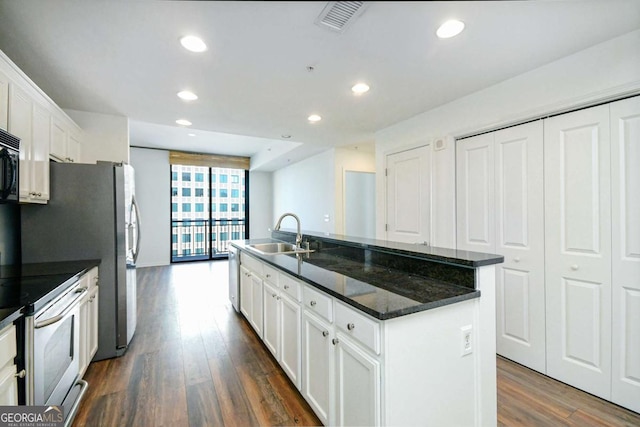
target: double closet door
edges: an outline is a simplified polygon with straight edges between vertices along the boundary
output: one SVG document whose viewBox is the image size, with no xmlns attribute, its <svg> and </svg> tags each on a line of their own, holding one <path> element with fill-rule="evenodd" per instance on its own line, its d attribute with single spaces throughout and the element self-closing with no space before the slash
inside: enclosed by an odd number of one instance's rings
<svg viewBox="0 0 640 427">
<path fill-rule="evenodd" d="M 502 355 L 588 392 L 640 412 L 640 96 L 462 140 L 457 141 L 457 236 L 459 249 L 499 253 L 506 257 L 497 272 L 497 352 Z"/>
</svg>

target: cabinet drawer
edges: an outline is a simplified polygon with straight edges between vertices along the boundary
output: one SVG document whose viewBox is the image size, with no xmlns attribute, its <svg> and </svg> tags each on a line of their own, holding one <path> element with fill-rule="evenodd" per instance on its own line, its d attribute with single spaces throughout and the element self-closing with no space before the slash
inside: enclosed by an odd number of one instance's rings
<svg viewBox="0 0 640 427">
<path fill-rule="evenodd" d="M 302 285 L 300 282 L 293 278 L 283 273 L 279 273 L 279 281 L 281 289 L 290 296 L 296 301 L 300 302 L 302 299 L 302 291 L 301 293 Z"/>
<path fill-rule="evenodd" d="M 10 325 L 0 332 L 0 368 L 6 365 L 10 360 L 13 365 L 13 360 L 16 355 L 16 329 L 14 325 Z"/>
<path fill-rule="evenodd" d="M 347 335 L 352 337 L 370 349 L 377 354 L 380 354 L 380 324 L 349 307 L 340 303 L 336 302 L 335 309 L 335 315 L 336 325 Z"/>
<path fill-rule="evenodd" d="M 263 277 L 270 283 L 274 285 L 278 286 L 278 271 L 274 268 L 264 263 L 262 267 L 263 271 Z"/>
<path fill-rule="evenodd" d="M 242 265 L 249 270 L 261 276 L 263 275 L 263 263 L 257 259 L 250 256 L 243 252 L 241 254 L 241 265 Z"/>
<path fill-rule="evenodd" d="M 333 322 L 333 302 L 331 298 L 313 289 L 308 286 L 304 286 L 303 293 L 304 307 L 321 316 L 330 322 Z"/>
</svg>

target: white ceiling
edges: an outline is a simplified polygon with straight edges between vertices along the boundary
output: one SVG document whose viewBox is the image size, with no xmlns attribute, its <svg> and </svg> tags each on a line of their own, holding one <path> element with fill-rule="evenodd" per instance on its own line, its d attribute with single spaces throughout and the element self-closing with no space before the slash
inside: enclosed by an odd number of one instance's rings
<svg viewBox="0 0 640 427">
<path fill-rule="evenodd" d="M 426 2 L 367 2 L 364 13 L 340 35 L 313 24 L 327 2 L 255 2 L 124 0 L 0 0 L 0 48 L 62 108 L 128 116 L 131 121 L 131 145 L 242 155 L 260 155 L 262 170 L 270 170 L 330 147 L 371 143 L 376 131 L 453 100 L 598 43 L 640 28 L 640 0 L 585 0 Z M 452 17 L 466 22 L 466 29 L 459 37 L 441 40 L 434 35 L 439 24 Z M 209 50 L 201 55 L 185 51 L 179 44 L 179 37 L 195 33 L 207 42 Z M 359 97 L 351 95 L 350 86 L 362 80 L 370 84 L 371 92 Z M 186 88 L 198 93 L 199 100 L 187 104 L 175 95 Z M 177 118 L 186 118 L 194 124 L 189 130 L 174 125 Z M 313 112 L 323 116 L 323 121 L 310 125 L 305 118 Z M 282 134 L 293 136 L 283 141 Z"/>
</svg>

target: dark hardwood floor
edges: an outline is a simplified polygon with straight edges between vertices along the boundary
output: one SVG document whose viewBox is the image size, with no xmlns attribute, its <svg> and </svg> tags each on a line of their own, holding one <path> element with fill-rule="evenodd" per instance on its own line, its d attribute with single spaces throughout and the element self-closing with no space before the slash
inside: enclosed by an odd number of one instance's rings
<svg viewBox="0 0 640 427">
<path fill-rule="evenodd" d="M 90 387 L 80 407 L 73 426 L 231 426 L 320 425 L 319 421 L 247 323 L 229 305 L 227 295 L 227 262 L 216 261 L 138 269 L 138 327 L 131 345 L 124 357 L 91 363 L 85 375 Z M 640 426 L 640 416 L 506 360 L 498 357 L 498 425 L 506 426 Z"/>
</svg>

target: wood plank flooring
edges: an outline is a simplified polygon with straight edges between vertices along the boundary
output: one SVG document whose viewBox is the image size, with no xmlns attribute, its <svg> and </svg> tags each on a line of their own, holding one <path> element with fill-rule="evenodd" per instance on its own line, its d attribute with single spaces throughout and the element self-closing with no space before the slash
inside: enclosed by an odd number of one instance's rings
<svg viewBox="0 0 640 427">
<path fill-rule="evenodd" d="M 235 313 L 228 303 L 227 290 L 227 262 L 215 261 L 138 269 L 138 326 L 132 343 L 124 357 L 91 363 L 84 377 L 90 384 L 73 426 L 259 426 L 294 425 L 317 426 L 320 422 L 242 316 Z M 640 426 L 640 415 L 629 411 L 541 375 L 505 359 L 498 358 L 498 425 L 506 426 Z"/>
</svg>

